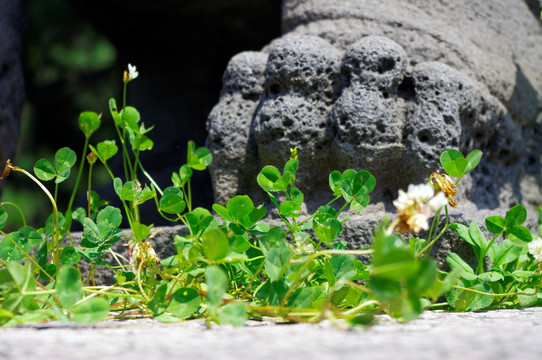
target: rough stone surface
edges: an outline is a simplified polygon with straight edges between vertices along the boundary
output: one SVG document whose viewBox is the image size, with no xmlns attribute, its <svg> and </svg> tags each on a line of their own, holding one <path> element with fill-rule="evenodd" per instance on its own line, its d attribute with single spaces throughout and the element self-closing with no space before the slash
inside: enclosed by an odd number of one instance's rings
<svg viewBox="0 0 542 360">
<path fill-rule="evenodd" d="M 22 36 L 25 26 L 25 21 L 23 7 L 23 1 L 19 0 L 0 0 L 0 44 L 0 168 L 3 170 L 6 160 L 14 155 L 19 129 L 20 119 L 24 97 L 24 83 L 21 62 L 21 42 Z M 0 191 L 2 186 L 0 182 Z"/>
<path fill-rule="evenodd" d="M 255 158 L 253 141 L 249 142 L 249 131 L 252 118 L 262 96 L 265 65 L 267 61 L 267 54 L 256 52 L 242 52 L 231 59 L 224 74 L 219 106 L 215 106 L 209 115 L 209 123 L 214 125 L 208 128 L 208 142 L 213 143 L 214 157 L 214 165 L 218 176 L 214 186 L 216 190 L 215 201 L 222 203 L 246 187 L 253 179 L 251 174 L 247 174 L 245 168 L 252 169 L 256 166 L 252 163 Z M 245 156 L 248 151 L 253 156 Z"/>
<path fill-rule="evenodd" d="M 542 327 L 542 308 L 532 308 L 523 310 L 506 310 L 477 313 L 455 313 L 425 312 L 419 319 L 406 324 L 399 324 L 385 319 L 366 330 L 340 331 L 326 323 L 315 325 L 283 325 L 252 321 L 243 328 L 217 327 L 209 329 L 201 321 L 189 321 L 179 324 L 160 324 L 149 320 L 104 322 L 93 326 L 79 326 L 67 324 L 48 324 L 10 328 L 0 328 L 0 359 L 23 359 L 46 358 L 78 360 L 104 358 L 135 359 L 163 359 L 175 357 L 204 360 L 209 359 L 331 359 L 477 359 L 481 360 L 508 359 L 536 360 L 540 358 L 538 338 Z"/>
<path fill-rule="evenodd" d="M 251 79 L 262 84 L 253 98 L 228 103 L 228 83 L 224 84 L 222 96 L 208 120 L 209 137 L 207 145 L 215 155 L 216 162 L 211 170 L 216 200 L 222 204 L 236 194 L 248 194 L 257 199 L 264 199 L 255 181 L 246 178 L 246 173 L 255 176 L 264 165 L 271 164 L 280 168 L 288 158 L 290 148 L 298 146 L 300 165 L 298 183 L 305 196 L 307 213 L 331 200 L 327 177 L 330 171 L 350 168 L 369 170 L 378 181 L 370 206 L 345 227 L 345 237 L 352 243 L 366 243 L 372 225 L 395 211 L 392 202 L 401 188 L 426 181 L 430 173 L 438 169 L 440 152 L 448 148 L 457 148 L 465 154 L 476 148 L 484 152 L 483 160 L 474 172 L 461 180 L 458 198 L 459 207 L 451 212 L 458 220 L 483 222 L 483 215 L 503 215 L 511 206 L 521 203 L 529 208 L 529 225 L 536 225 L 536 206 L 542 203 L 541 185 L 542 125 L 542 77 L 539 66 L 542 61 L 542 28 L 539 22 L 539 3 L 531 1 L 503 0 L 485 0 L 450 2 L 392 0 L 384 2 L 377 0 L 283 0 L 283 36 L 262 49 L 260 59 L 267 59 L 264 71 Z M 235 160 L 226 163 L 228 143 L 223 141 L 234 136 L 234 144 L 247 144 L 246 148 L 236 147 Z M 239 60 L 235 56 L 226 71 L 229 84 L 236 78 L 247 83 L 244 71 L 237 75 L 231 71 Z M 237 112 L 243 115 L 235 120 L 230 117 Z M 241 167 L 244 177 L 234 177 Z"/>
</svg>

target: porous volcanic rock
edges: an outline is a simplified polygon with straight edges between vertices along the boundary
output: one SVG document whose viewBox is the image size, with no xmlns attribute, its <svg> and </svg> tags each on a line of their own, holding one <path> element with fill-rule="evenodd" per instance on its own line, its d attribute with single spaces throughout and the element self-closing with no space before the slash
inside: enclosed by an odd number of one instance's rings
<svg viewBox="0 0 542 360">
<path fill-rule="evenodd" d="M 392 0 L 283 0 L 283 36 L 249 57 L 255 61 L 243 60 L 242 55 L 234 56 L 227 69 L 221 98 L 209 117 L 207 145 L 214 154 L 215 162 L 211 169 L 216 200 L 222 204 L 235 194 L 247 194 L 262 200 L 262 191 L 246 175 L 255 176 L 264 165 L 271 164 L 280 168 L 288 158 L 290 148 L 298 147 L 300 166 L 297 183 L 305 195 L 306 211 L 310 213 L 332 198 L 326 178 L 330 171 L 350 168 L 369 170 L 378 181 L 370 205 L 345 228 L 345 236 L 350 243 L 366 243 L 367 232 L 385 216 L 393 216 L 394 208 L 392 202 L 408 184 L 425 182 L 432 171 L 439 169 L 439 154 L 448 147 L 458 149 L 465 154 L 474 149 L 482 150 L 484 155 L 479 167 L 461 181 L 457 198 L 459 206 L 451 211 L 456 220 L 466 222 L 476 220 L 483 223 L 483 216 L 490 214 L 503 215 L 513 205 L 521 203 L 528 207 L 530 226 L 536 222 L 534 207 L 542 202 L 541 187 L 542 121 L 541 110 L 542 78 L 540 67 L 542 60 L 542 29 L 539 19 L 540 4 L 532 1 L 504 0 L 484 0 L 447 2 Z M 231 83 L 250 83 L 250 96 L 232 96 Z"/>
</svg>

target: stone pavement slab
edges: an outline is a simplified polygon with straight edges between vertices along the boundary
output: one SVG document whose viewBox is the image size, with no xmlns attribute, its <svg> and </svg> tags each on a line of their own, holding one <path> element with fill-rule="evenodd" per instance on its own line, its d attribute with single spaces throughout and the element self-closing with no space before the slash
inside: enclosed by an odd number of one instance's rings
<svg viewBox="0 0 542 360">
<path fill-rule="evenodd" d="M 542 307 L 520 310 L 504 310 L 475 313 L 460 313 L 426 312 L 418 319 L 407 324 L 400 324 L 384 318 L 374 326 L 363 330 L 341 331 L 327 323 L 315 325 L 301 324 L 280 324 L 252 321 L 245 327 L 239 328 L 216 326 L 210 329 L 201 321 L 189 321 L 179 324 L 163 324 L 150 320 L 122 321 L 111 321 L 89 326 L 53 323 L 44 325 L 0 328 L 0 359 L 56 359 L 60 360 L 99 359 L 196 359 L 200 360 L 287 359 L 458 359 L 494 360 L 503 359 L 542 359 L 541 339 L 542 329 Z"/>
</svg>

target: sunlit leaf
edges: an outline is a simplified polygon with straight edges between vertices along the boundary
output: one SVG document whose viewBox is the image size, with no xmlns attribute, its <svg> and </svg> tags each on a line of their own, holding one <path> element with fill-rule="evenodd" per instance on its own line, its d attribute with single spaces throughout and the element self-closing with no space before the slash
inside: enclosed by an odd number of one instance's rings
<svg viewBox="0 0 542 360">
<path fill-rule="evenodd" d="M 65 147 L 58 150 L 55 154 L 55 170 L 59 173 L 67 169 L 71 169 L 75 164 L 77 160 L 77 157 L 74 151 L 66 147 Z"/>
<path fill-rule="evenodd" d="M 438 276 L 438 269 L 436 264 L 434 260 L 430 259 L 422 259 L 420 263 L 419 269 L 417 274 L 409 279 L 407 283 L 407 287 L 412 291 L 418 294 L 422 294 L 427 290 L 432 287 Z"/>
<path fill-rule="evenodd" d="M 129 106 L 128 106 L 121 110 L 120 114 L 119 114 L 125 126 L 126 126 L 133 131 L 134 131 L 138 132 L 139 128 L 137 124 L 140 120 L 140 115 L 136 108 Z"/>
<path fill-rule="evenodd" d="M 150 235 L 151 227 L 137 222 L 132 223 L 132 228 L 135 239 L 139 241 L 144 241 Z"/>
<path fill-rule="evenodd" d="M 184 186 L 191 178 L 193 174 L 193 172 L 191 168 L 187 165 L 186 164 L 182 166 L 181 167 L 179 171 L 180 182 L 180 186 Z"/>
<path fill-rule="evenodd" d="M 30 249 L 34 248 L 42 243 L 43 239 L 43 237 L 38 231 L 33 228 L 28 226 L 25 226 L 19 229 L 20 237 L 21 239 L 25 239 L 26 243 L 27 241 Z"/>
<path fill-rule="evenodd" d="M 67 266 L 65 266 L 60 269 L 57 279 L 56 284 L 57 295 L 59 299 L 62 306 L 66 309 L 71 309 L 83 296 L 83 284 L 80 278 L 79 272 L 74 268 Z"/>
<path fill-rule="evenodd" d="M 263 168 L 257 177 L 257 181 L 261 188 L 267 191 L 272 191 L 270 192 L 278 191 L 282 191 L 286 190 L 290 181 L 291 174 L 288 172 L 283 175 L 281 175 L 279 170 L 273 166 L 269 165 Z"/>
<path fill-rule="evenodd" d="M 521 246 L 526 246 L 532 239 L 532 235 L 529 229 L 521 225 L 515 225 L 506 229 L 507 236 L 510 241 L 516 245 Z"/>
<path fill-rule="evenodd" d="M 471 266 L 464 261 L 460 256 L 453 252 L 446 255 L 446 262 L 452 270 L 457 269 L 461 271 L 461 276 L 467 280 L 473 280 L 478 277 L 474 274 L 474 271 Z"/>
<path fill-rule="evenodd" d="M 472 171 L 479 163 L 481 159 L 483 154 L 482 151 L 478 150 L 473 150 L 468 154 L 466 158 L 468 162 L 467 166 L 464 173 L 468 173 Z"/>
<path fill-rule="evenodd" d="M 389 251 L 378 261 L 373 260 L 372 266 L 373 264 L 372 272 L 373 276 L 394 280 L 406 280 L 418 272 L 419 263 L 410 252 L 404 249 L 396 248 Z"/>
<path fill-rule="evenodd" d="M 115 125 L 120 126 L 122 125 L 122 120 L 117 108 L 116 102 L 114 98 L 110 98 L 109 101 L 109 106 L 110 112 L 114 121 Z"/>
<path fill-rule="evenodd" d="M 98 143 L 96 149 L 100 158 L 104 161 L 106 161 L 113 157 L 118 151 L 118 147 L 115 142 L 114 140 L 105 140 L 105 141 Z"/>
<path fill-rule="evenodd" d="M 182 213 L 186 207 L 186 202 L 184 201 L 183 194 L 181 189 L 177 187 L 167 187 L 164 191 L 159 203 L 160 210 L 166 213 L 175 214 Z"/>
<path fill-rule="evenodd" d="M 193 288 L 186 288 L 186 287 L 177 290 L 173 295 L 166 309 L 166 311 L 179 318 L 183 319 L 187 318 L 191 316 L 198 310 L 200 306 L 201 300 L 200 296 L 197 290 Z"/>
<path fill-rule="evenodd" d="M 301 210 L 301 206 L 297 203 L 294 201 L 290 200 L 286 200 L 281 203 L 279 208 L 279 212 L 282 216 L 289 217 L 298 217 L 302 214 L 300 214 Z"/>
<path fill-rule="evenodd" d="M 308 287 L 300 288 L 293 292 L 291 296 L 288 300 L 288 307 L 303 309 L 318 308 L 327 300 L 328 294 L 319 287 L 314 286 L 312 287 Z"/>
<path fill-rule="evenodd" d="M 226 257 L 230 250 L 229 245 L 229 241 L 225 233 L 221 230 L 217 228 L 210 228 L 203 234 L 203 238 L 202 242 L 203 250 L 207 259 L 213 261 L 220 260 Z"/>
<path fill-rule="evenodd" d="M 298 169 L 299 163 L 300 162 L 296 159 L 289 159 L 284 166 L 284 173 L 288 172 L 293 176 L 295 175 Z"/>
<path fill-rule="evenodd" d="M 25 256 L 24 252 L 28 253 L 29 249 L 28 239 L 20 236 L 20 232 L 16 231 L 8 234 L 1 239 L 0 244 L 0 256 L 4 261 L 9 262 L 15 262 L 23 260 Z"/>
<path fill-rule="evenodd" d="M 216 203 L 212 205 L 212 209 L 220 216 L 226 220 L 230 222 L 234 222 L 234 220 L 232 216 L 229 213 L 227 209 L 227 208 L 222 205 Z"/>
<path fill-rule="evenodd" d="M 101 321 L 109 315 L 110 307 L 106 300 L 102 298 L 95 297 L 84 301 L 73 308 L 72 313 L 73 320 L 77 323 L 95 323 Z"/>
<path fill-rule="evenodd" d="M 44 181 L 48 181 L 56 177 L 56 172 L 53 166 L 48 160 L 44 159 L 39 159 L 34 166 L 34 172 L 35 174 L 39 179 Z"/>
<path fill-rule="evenodd" d="M 335 196 L 339 196 L 340 194 L 340 187 L 342 183 L 342 179 L 341 174 L 339 171 L 335 170 L 330 173 L 329 178 L 329 184 L 330 188 L 333 192 L 334 197 Z"/>
<path fill-rule="evenodd" d="M 221 324 L 228 324 L 237 327 L 243 326 L 248 319 L 248 308 L 246 304 L 239 302 L 233 302 L 225 305 L 220 309 L 219 314 L 219 320 Z"/>
<path fill-rule="evenodd" d="M 464 290 L 460 290 L 455 302 L 455 306 L 456 311 L 477 311 L 482 310 L 488 307 L 493 301 L 493 297 L 489 295 L 484 295 Z M 490 294 L 493 293 L 489 285 L 483 283 L 479 283 L 472 287 L 476 291 Z"/>
<path fill-rule="evenodd" d="M 315 235 L 322 241 L 329 244 L 339 236 L 342 232 L 342 227 L 341 222 L 334 218 L 328 218 L 321 223 L 313 222 Z"/>
<path fill-rule="evenodd" d="M 523 205 L 519 204 L 510 209 L 506 214 L 505 219 L 505 224 L 507 228 L 509 228 L 515 225 L 520 225 L 526 220 L 527 216 L 527 211 Z"/>
<path fill-rule="evenodd" d="M 498 234 L 502 233 L 503 230 L 504 232 L 505 224 L 505 220 L 500 216 L 490 216 L 485 219 L 485 225 L 488 231 L 493 234 Z"/>
<path fill-rule="evenodd" d="M 271 281 L 277 281 L 284 274 L 287 269 L 288 264 L 291 254 L 291 250 L 287 246 L 283 246 L 279 248 L 274 247 L 270 249 L 265 259 L 265 269 Z"/>
<path fill-rule="evenodd" d="M 100 116 L 96 113 L 91 111 L 87 111 L 81 113 L 78 118 L 79 126 L 83 133 L 84 133 L 85 137 L 89 138 L 95 131 L 99 129 L 101 123 Z"/>
<path fill-rule="evenodd" d="M 249 215 L 253 211 L 254 207 L 252 200 L 248 196 L 244 195 L 237 195 L 228 201 L 226 207 L 232 218 L 238 221 L 244 217 Z"/>
<path fill-rule="evenodd" d="M 509 263 L 517 260 L 520 255 L 522 251 L 523 247 L 514 245 L 510 240 L 506 239 L 499 244 L 493 244 L 488 252 L 488 256 L 494 267 L 498 267 Z"/>
<path fill-rule="evenodd" d="M 62 250 L 61 255 L 61 261 L 63 266 L 69 266 L 74 265 L 78 263 L 81 257 L 79 253 L 75 250 L 75 248 L 71 246 L 67 246 Z"/>
<path fill-rule="evenodd" d="M 367 171 L 362 170 L 358 172 L 354 178 L 353 184 L 354 196 L 357 196 L 361 194 L 367 194 L 373 190 L 376 185 L 376 178 Z"/>
<path fill-rule="evenodd" d="M 453 149 L 448 149 L 441 154 L 440 159 L 441 164 L 446 172 L 451 176 L 456 177 L 461 177 L 464 175 L 468 165 L 468 160 L 464 158 L 462 153 L 457 150 Z"/>
<path fill-rule="evenodd" d="M 99 212 L 96 221 L 97 227 L 101 236 L 105 237 L 110 234 L 112 230 L 118 229 L 122 221 L 122 217 L 120 209 L 112 206 L 108 206 Z"/>
<path fill-rule="evenodd" d="M 0 206 L 0 229 L 2 229 L 5 225 L 7 221 L 8 217 L 8 213 L 6 212 L 4 207 L 2 206 Z"/>
<path fill-rule="evenodd" d="M 212 163 L 212 156 L 209 150 L 203 147 L 197 148 L 199 149 L 195 149 L 195 144 L 191 140 L 188 146 L 189 150 L 187 154 L 187 165 L 191 168 L 197 170 L 205 170 L 208 165 Z"/>
<path fill-rule="evenodd" d="M 189 228 L 193 234 L 197 234 L 205 230 L 211 223 L 214 219 L 208 210 L 201 208 L 197 208 L 190 212 L 185 214 L 185 216 L 189 226 Z"/>
<path fill-rule="evenodd" d="M 351 279 L 356 273 L 353 260 L 351 256 L 340 254 L 342 255 L 335 255 L 326 261 L 325 264 L 326 277 L 330 286 L 332 286 L 338 281 L 347 281 Z"/>
<path fill-rule="evenodd" d="M 207 301 L 210 306 L 215 307 L 219 305 L 222 301 L 222 299 L 226 292 L 228 285 L 228 278 L 226 274 L 219 267 L 215 266 L 208 266 L 205 271 L 207 290 Z"/>
</svg>

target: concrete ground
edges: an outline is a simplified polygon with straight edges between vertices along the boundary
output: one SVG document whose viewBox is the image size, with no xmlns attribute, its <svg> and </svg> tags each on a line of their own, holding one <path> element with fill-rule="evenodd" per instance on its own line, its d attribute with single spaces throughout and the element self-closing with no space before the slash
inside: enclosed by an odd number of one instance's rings
<svg viewBox="0 0 542 360">
<path fill-rule="evenodd" d="M 183 359 L 213 360 L 274 359 L 440 359 L 474 359 L 478 360 L 519 359 L 542 359 L 542 307 L 520 310 L 505 310 L 474 313 L 455 313 L 427 312 L 419 319 L 407 324 L 400 324 L 384 319 L 366 330 L 341 331 L 325 323 L 317 325 L 295 324 L 282 325 L 253 321 L 243 328 L 218 327 L 208 329 L 202 321 L 189 321 L 179 324 L 162 324 L 149 320 L 104 322 L 93 326 L 80 326 L 53 323 L 44 325 L 0 328 L 0 359 L 96 359 Z"/>
</svg>

